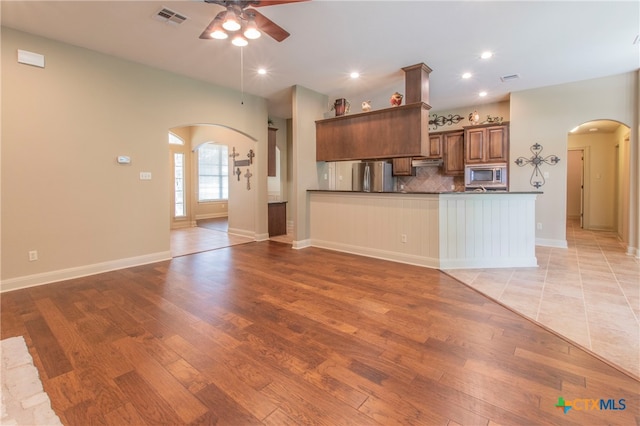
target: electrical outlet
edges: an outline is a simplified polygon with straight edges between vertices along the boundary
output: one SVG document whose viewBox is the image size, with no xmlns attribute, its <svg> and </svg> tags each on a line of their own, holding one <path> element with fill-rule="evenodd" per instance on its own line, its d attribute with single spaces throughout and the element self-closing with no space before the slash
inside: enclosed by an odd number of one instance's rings
<svg viewBox="0 0 640 426">
<path fill-rule="evenodd" d="M 28 252 L 29 260 L 30 261 L 37 261 L 38 259 L 38 252 L 35 250 Z"/>
<path fill-rule="evenodd" d="M 538 222 L 536 226 L 537 230 L 542 230 L 543 228 L 542 223 Z"/>
<path fill-rule="evenodd" d="M 150 172 L 140 172 L 140 180 L 151 180 L 152 178 L 152 173 Z"/>
<path fill-rule="evenodd" d="M 402 243 L 406 243 L 407 241 L 407 235 L 405 234 L 401 234 L 401 241 Z"/>
</svg>

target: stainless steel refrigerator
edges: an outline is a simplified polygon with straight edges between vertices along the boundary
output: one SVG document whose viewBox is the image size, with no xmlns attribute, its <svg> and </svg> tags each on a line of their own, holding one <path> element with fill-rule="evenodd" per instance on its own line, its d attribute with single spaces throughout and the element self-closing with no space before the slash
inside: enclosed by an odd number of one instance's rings
<svg viewBox="0 0 640 426">
<path fill-rule="evenodd" d="M 352 167 L 352 191 L 375 192 L 393 192 L 394 188 L 394 180 L 392 174 L 392 163 L 385 161 L 372 161 L 366 162 L 354 163 Z"/>
</svg>

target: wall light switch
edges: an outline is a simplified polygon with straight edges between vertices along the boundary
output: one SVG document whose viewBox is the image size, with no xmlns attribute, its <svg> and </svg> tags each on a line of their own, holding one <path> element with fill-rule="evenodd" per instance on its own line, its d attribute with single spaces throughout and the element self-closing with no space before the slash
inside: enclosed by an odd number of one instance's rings
<svg viewBox="0 0 640 426">
<path fill-rule="evenodd" d="M 549 178 L 549 172 L 543 172 L 543 175 L 545 179 L 548 178 Z"/>
<path fill-rule="evenodd" d="M 152 179 L 152 175 L 151 172 L 140 172 L 140 180 L 150 180 Z"/>
</svg>

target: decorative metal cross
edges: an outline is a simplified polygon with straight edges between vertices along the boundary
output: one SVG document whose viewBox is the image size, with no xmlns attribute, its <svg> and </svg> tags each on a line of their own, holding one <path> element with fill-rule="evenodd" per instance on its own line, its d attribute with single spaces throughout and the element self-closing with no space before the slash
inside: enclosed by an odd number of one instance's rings
<svg viewBox="0 0 640 426">
<path fill-rule="evenodd" d="M 234 174 L 237 175 L 237 180 L 240 181 L 241 171 L 239 167 L 235 170 Z"/>
<path fill-rule="evenodd" d="M 255 156 L 254 150 L 250 149 L 247 155 L 247 156 L 249 159 L 250 164 L 253 164 L 253 159 Z"/>
<path fill-rule="evenodd" d="M 518 157 L 514 162 L 521 167 L 527 164 L 531 164 L 534 168 L 530 180 L 531 185 L 538 189 L 545 184 L 545 179 L 539 168 L 543 163 L 551 165 L 557 164 L 560 160 L 556 155 L 550 155 L 546 157 L 542 157 L 540 154 L 544 148 L 538 142 L 530 147 L 530 149 L 533 154 L 532 158 Z M 534 177 L 536 177 L 542 180 L 534 180 Z"/>
<path fill-rule="evenodd" d="M 235 157 L 237 157 L 241 154 L 237 153 L 235 147 L 233 147 L 232 152 L 233 153 L 228 156 L 231 158 L 235 165 Z"/>
<path fill-rule="evenodd" d="M 247 180 L 247 190 L 249 190 L 251 189 L 250 184 L 250 178 L 253 176 L 249 169 L 247 169 L 246 174 L 245 172 L 244 176 Z"/>
</svg>

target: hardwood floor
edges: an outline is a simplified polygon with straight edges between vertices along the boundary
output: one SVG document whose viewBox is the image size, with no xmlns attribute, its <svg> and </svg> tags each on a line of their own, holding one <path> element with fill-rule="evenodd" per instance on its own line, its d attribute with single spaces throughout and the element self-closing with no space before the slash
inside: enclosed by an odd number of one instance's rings
<svg viewBox="0 0 640 426">
<path fill-rule="evenodd" d="M 439 271 L 312 248 L 292 251 L 288 244 L 269 241 L 241 245 L 175 258 L 169 261 L 1 294 L 1 338 L 24 335 L 53 407 L 65 425 L 110 424 L 182 424 L 277 425 L 300 424 L 342 425 L 439 424 L 443 425 L 532 424 L 640 424 L 640 383 L 572 344 Z M 574 406 L 566 412 L 557 406 L 560 397 Z M 594 400 L 604 399 L 606 411 Z"/>
</svg>

